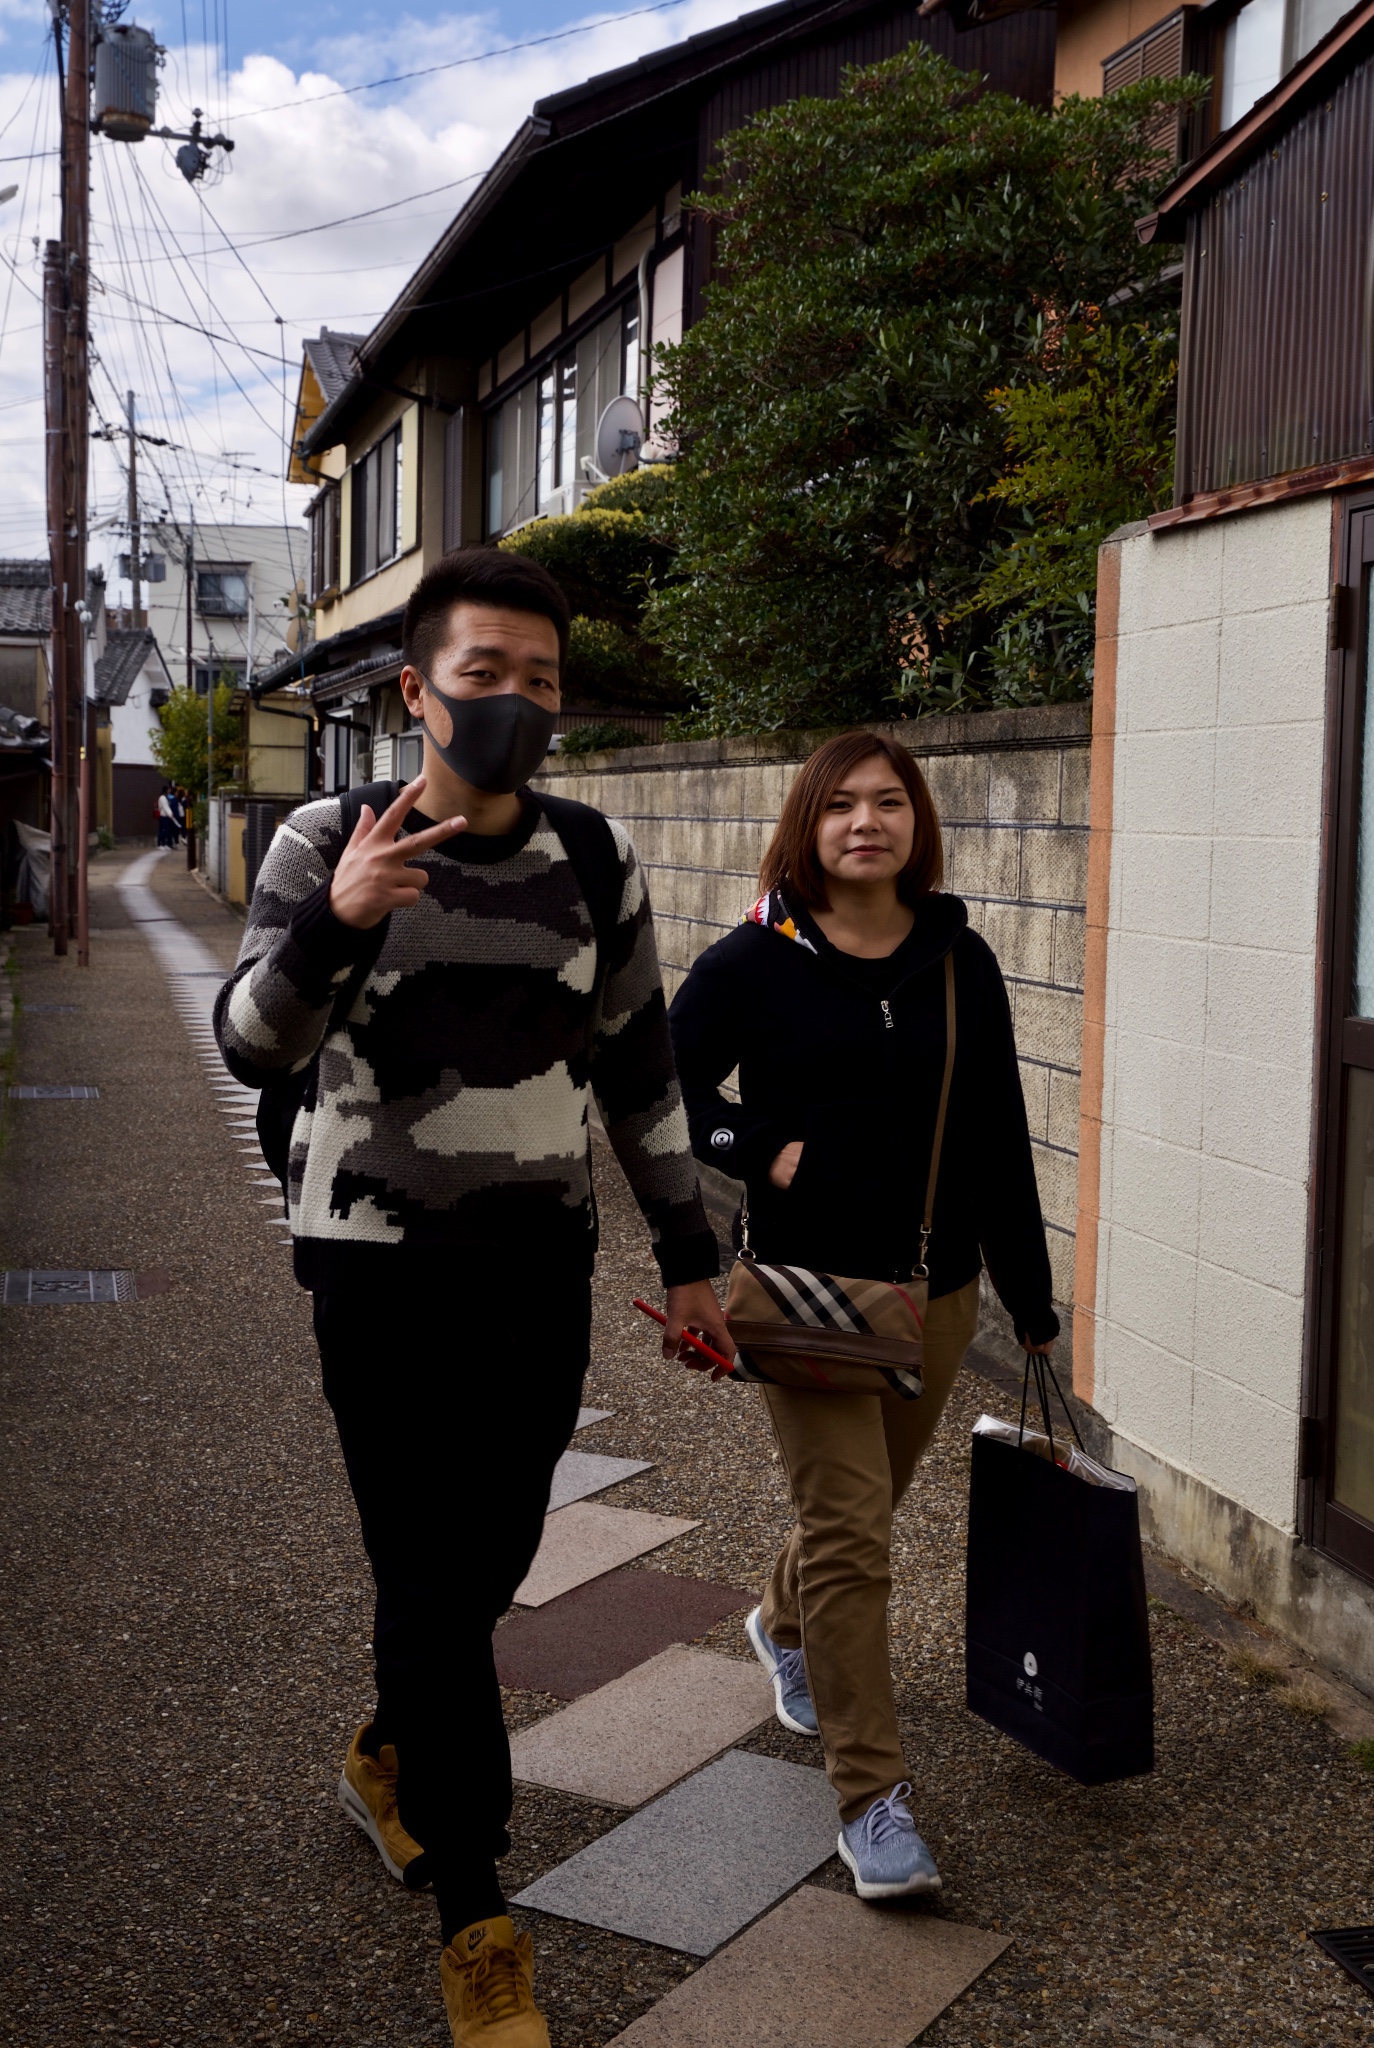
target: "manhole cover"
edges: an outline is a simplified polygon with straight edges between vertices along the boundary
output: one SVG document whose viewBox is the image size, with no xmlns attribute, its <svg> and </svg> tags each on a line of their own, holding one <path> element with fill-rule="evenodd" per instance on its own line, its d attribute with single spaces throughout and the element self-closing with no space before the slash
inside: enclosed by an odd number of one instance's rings
<svg viewBox="0 0 1374 2048">
<path fill-rule="evenodd" d="M 63 1084 L 29 1084 L 11 1086 L 8 1092 L 11 1099 L 27 1100 L 99 1099 L 99 1089 L 95 1086 Z"/>
<path fill-rule="evenodd" d="M 1312 1931 L 1311 1938 L 1349 1973 L 1366 1992 L 1374 1996 L 1374 1926 Z"/>
<path fill-rule="evenodd" d="M 78 1008 L 76 1004 L 60 1003 L 24 1003 L 22 1007 L 25 1014 L 75 1014 Z"/>
<path fill-rule="evenodd" d="M 5 1305 L 56 1305 L 128 1302 L 137 1299 L 136 1277 L 132 1272 L 118 1271 L 10 1269 L 3 1273 L 3 1301 Z"/>
</svg>

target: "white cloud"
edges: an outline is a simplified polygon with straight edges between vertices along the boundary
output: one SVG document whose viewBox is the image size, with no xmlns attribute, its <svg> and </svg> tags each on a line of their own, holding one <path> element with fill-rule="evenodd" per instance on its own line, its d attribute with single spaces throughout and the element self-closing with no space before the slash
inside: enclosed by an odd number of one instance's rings
<svg viewBox="0 0 1374 2048">
<path fill-rule="evenodd" d="M 345 98 L 338 88 L 492 49 L 502 39 L 495 15 L 474 12 L 431 23 L 402 18 L 384 38 L 344 35 L 320 47 L 300 72 L 271 55 L 251 54 L 226 78 L 208 51 L 175 49 L 161 76 L 159 119 L 181 128 L 195 103 L 236 140 L 233 155 L 197 195 L 174 168 L 172 143 L 115 144 L 92 140 L 93 400 L 104 420 L 119 420 L 124 390 L 135 390 L 142 429 L 180 446 L 145 450 L 140 464 L 146 510 L 185 516 L 192 499 L 207 518 L 297 519 L 308 494 L 281 483 L 283 390 L 294 400 L 302 337 L 324 325 L 365 332 L 388 305 L 461 204 L 471 185 L 423 199 L 412 196 L 486 170 L 539 98 L 737 15 L 739 0 L 689 0 L 662 13 L 573 16 L 587 32 Z M 0 186 L 19 181 L 21 195 L 0 210 L 0 249 L 12 272 L 0 278 L 0 312 L 9 303 L 0 349 L 0 452 L 8 487 L 0 504 L 0 555 L 45 552 L 39 241 L 56 232 L 56 159 L 0 164 Z M 45 14 L 23 0 L 0 0 L 0 85 L 0 158 L 52 145 L 56 97 L 50 58 L 43 77 L 37 63 Z M 108 443 L 93 442 L 91 518 L 118 518 L 125 504 L 124 473 Z M 414 201 L 365 221 L 276 241 L 267 238 L 405 198 Z M 91 561 L 110 560 L 124 542 L 111 529 L 92 536 Z"/>
</svg>

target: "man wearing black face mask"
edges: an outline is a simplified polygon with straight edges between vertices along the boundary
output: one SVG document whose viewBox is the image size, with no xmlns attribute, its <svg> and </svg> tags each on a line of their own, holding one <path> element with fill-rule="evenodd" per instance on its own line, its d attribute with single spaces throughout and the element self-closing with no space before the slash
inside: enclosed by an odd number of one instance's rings
<svg viewBox="0 0 1374 2048">
<path fill-rule="evenodd" d="M 444 1946 L 440 1973 L 455 2042 L 469 2048 L 547 2048 L 548 2033 L 533 2001 L 529 1936 L 516 1940 L 494 1864 L 509 1847 L 510 1767 L 490 1635 L 534 1558 L 555 1464 L 574 1431 L 588 1347 L 594 1228 L 586 1124 L 591 1094 L 649 1225 L 667 1292 L 669 1352 L 687 1324 L 732 1349 L 708 1279 L 717 1269 L 676 1082 L 643 879 L 624 828 L 535 796 L 524 784 L 542 763 L 555 722 L 568 626 L 567 602 L 546 572 L 518 555 L 476 548 L 446 557 L 420 581 L 405 610 L 401 692 L 425 731 L 423 776 L 348 833 L 339 797 L 299 809 L 275 837 L 258 881 L 238 965 L 216 1008 L 221 1049 L 238 1078 L 267 1089 L 318 1061 L 290 1135 L 289 1196 L 297 1278 L 313 1291 L 325 1393 L 333 1409 L 376 1583 L 377 1709 L 348 1750 L 339 1797 L 397 1878 L 436 1890 Z M 598 833 L 609 891 L 589 878 Z"/>
</svg>

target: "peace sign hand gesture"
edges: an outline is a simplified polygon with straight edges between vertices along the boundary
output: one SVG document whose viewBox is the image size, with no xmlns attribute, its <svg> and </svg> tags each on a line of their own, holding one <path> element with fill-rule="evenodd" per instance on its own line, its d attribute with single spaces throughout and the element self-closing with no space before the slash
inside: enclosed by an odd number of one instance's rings
<svg viewBox="0 0 1374 2048">
<path fill-rule="evenodd" d="M 393 910 L 414 906 L 428 881 L 424 870 L 408 865 L 416 856 L 467 828 L 465 817 L 453 817 L 418 834 L 397 838 L 403 822 L 426 788 L 424 775 L 407 784 L 379 819 L 368 804 L 363 806 L 357 824 L 333 874 L 328 898 L 331 911 L 341 923 L 357 929 L 371 929 Z"/>
</svg>

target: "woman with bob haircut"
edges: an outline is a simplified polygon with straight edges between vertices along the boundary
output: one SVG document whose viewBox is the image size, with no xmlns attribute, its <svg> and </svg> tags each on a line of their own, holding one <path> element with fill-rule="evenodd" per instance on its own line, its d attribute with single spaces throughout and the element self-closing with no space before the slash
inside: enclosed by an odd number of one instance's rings
<svg viewBox="0 0 1374 2048">
<path fill-rule="evenodd" d="M 929 1289 L 920 1398 L 763 1385 L 797 1520 L 745 1630 L 774 1687 L 778 1719 L 795 1733 L 820 1736 L 840 1815 L 839 1850 L 865 1900 L 936 1890 L 942 1880 L 907 1805 L 912 1789 L 898 1731 L 888 1649 L 891 1518 L 938 1423 L 976 1324 L 983 1262 L 1025 1348 L 1046 1353 L 1059 1331 L 1007 997 L 997 962 L 958 897 L 944 892 L 940 824 L 923 777 L 906 749 L 874 733 L 854 732 L 824 742 L 797 773 L 761 869 L 762 894 L 739 927 L 699 957 L 670 1008 L 673 1041 L 696 1156 L 745 1184 L 750 1254 L 763 1263 L 899 1283 L 926 1267 Z M 923 1209 L 950 1040 L 946 957 L 952 961 L 954 1052 L 928 1245 L 922 1243 Z M 719 1091 L 737 1067 L 739 1102 Z"/>
</svg>

